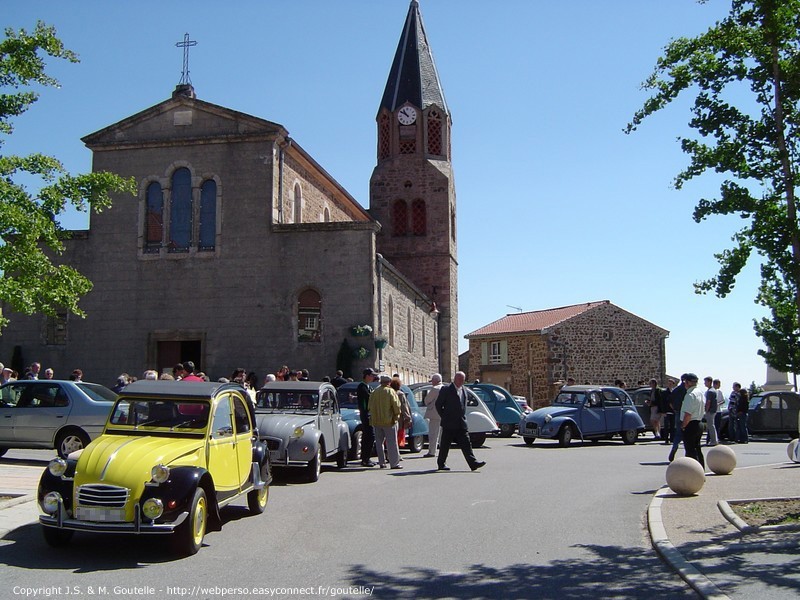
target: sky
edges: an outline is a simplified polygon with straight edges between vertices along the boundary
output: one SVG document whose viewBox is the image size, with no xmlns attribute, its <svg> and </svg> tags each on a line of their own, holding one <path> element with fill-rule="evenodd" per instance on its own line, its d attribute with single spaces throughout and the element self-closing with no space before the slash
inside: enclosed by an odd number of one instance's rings
<svg viewBox="0 0 800 600">
<path fill-rule="evenodd" d="M 737 217 L 714 217 L 696 224 L 691 215 L 699 198 L 717 198 L 720 176 L 708 173 L 676 190 L 671 182 L 688 161 L 676 139 L 689 131 L 689 97 L 647 119 L 631 136 L 622 131 L 648 95 L 640 88 L 670 39 L 700 34 L 728 13 L 731 0 L 603 0 L 420 0 L 421 12 L 452 119 L 452 154 L 458 206 L 459 316 L 460 352 L 469 346 L 463 336 L 509 313 L 606 300 L 667 330 L 667 374 L 689 372 L 721 378 L 724 391 L 734 382 L 764 384 L 767 366 L 756 353 L 762 346 L 752 322 L 768 313 L 754 302 L 759 278 L 758 264 L 748 265 L 728 298 L 695 295 L 693 284 L 717 274 L 715 254 L 731 246 L 731 235 L 745 224 Z M 6 154 L 41 152 L 58 157 L 72 173 L 91 171 L 91 154 L 79 139 L 169 98 L 181 75 L 183 51 L 175 45 L 188 33 L 197 43 L 189 53 L 190 78 L 200 99 L 278 123 L 364 206 L 369 207 L 369 179 L 376 162 L 376 115 L 410 0 L 271 0 L 234 2 L 141 0 L 136 2 L 4 0 L 1 21 L 4 27 L 33 29 L 38 19 L 54 26 L 67 47 L 79 54 L 80 64 L 50 60 L 48 70 L 61 82 L 59 89 L 42 89 L 39 102 L 14 122 L 15 131 L 1 149 Z M 67 228 L 87 228 L 87 215 L 71 213 L 62 220 Z"/>
</svg>

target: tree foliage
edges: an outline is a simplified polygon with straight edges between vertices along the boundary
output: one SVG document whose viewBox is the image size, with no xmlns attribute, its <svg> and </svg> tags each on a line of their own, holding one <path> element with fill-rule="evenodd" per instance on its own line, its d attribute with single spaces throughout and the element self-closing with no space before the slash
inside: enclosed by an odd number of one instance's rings
<svg viewBox="0 0 800 600">
<path fill-rule="evenodd" d="M 79 298 L 91 290 L 92 283 L 71 266 L 54 264 L 50 257 L 64 252 L 64 240 L 70 235 L 57 223 L 57 218 L 70 206 L 83 211 L 89 208 L 98 211 L 111 206 L 111 193 L 135 193 L 135 183 L 108 172 L 70 175 L 56 158 L 37 153 L 28 156 L 0 155 L 0 272 L 0 302 L 15 311 L 26 314 L 42 313 L 54 316 L 61 309 L 81 316 L 85 315 L 78 306 Z M 78 62 L 77 55 L 63 46 L 53 27 L 38 22 L 34 31 L 5 29 L 5 38 L 0 44 L 0 134 L 9 135 L 13 132 L 12 119 L 26 112 L 39 98 L 33 86 L 58 86 L 58 82 L 46 74 L 46 56 Z M 42 184 L 33 194 L 19 180 L 32 178 Z M 8 324 L 8 318 L 0 314 L 0 329 Z M 0 151 L 5 140 L 0 136 Z"/>
<path fill-rule="evenodd" d="M 625 129 L 630 134 L 647 117 L 667 106 L 681 94 L 694 95 L 689 124 L 697 136 L 679 138 L 682 149 L 689 157 L 689 165 L 676 176 L 675 185 L 679 190 L 685 182 L 709 171 L 725 174 L 718 198 L 698 200 L 692 218 L 698 223 L 712 215 L 739 215 L 744 225 L 732 235 L 732 246 L 714 255 L 720 264 L 717 275 L 694 285 L 697 293 L 713 292 L 723 298 L 733 289 L 737 277 L 754 253 L 761 262 L 761 282 L 756 301 L 770 310 L 772 316 L 754 323 L 756 331 L 769 349 L 759 352 L 773 368 L 800 373 L 800 238 L 796 200 L 800 112 L 800 0 L 733 0 L 728 16 L 695 38 L 680 38 L 670 42 L 642 87 L 652 93 Z"/>
</svg>

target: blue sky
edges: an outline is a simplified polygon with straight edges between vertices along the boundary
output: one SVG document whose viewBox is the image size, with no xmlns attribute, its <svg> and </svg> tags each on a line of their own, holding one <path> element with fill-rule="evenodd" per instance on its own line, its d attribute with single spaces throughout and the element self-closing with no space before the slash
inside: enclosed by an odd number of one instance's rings
<svg viewBox="0 0 800 600">
<path fill-rule="evenodd" d="M 631 136 L 621 131 L 647 96 L 639 89 L 669 39 L 699 34 L 728 12 L 730 0 L 690 0 L 501 0 L 420 0 L 422 14 L 453 120 L 452 141 L 458 205 L 460 336 L 518 309 L 529 311 L 605 299 L 668 330 L 667 365 L 670 375 L 688 371 L 720 377 L 727 392 L 732 381 L 764 383 L 766 372 L 751 321 L 767 313 L 753 302 L 758 284 L 758 265 L 749 266 L 728 299 L 696 295 L 691 284 L 717 274 L 714 253 L 730 246 L 730 236 L 743 225 L 737 217 L 717 217 L 697 225 L 690 216 L 698 199 L 716 197 L 720 178 L 709 174 L 675 191 L 670 183 L 687 161 L 675 139 L 687 132 L 689 101 L 681 101 L 649 119 Z M 368 181 L 375 162 L 375 116 L 408 7 L 408 0 L 302 0 L 236 1 L 224 6 L 212 1 L 71 2 L 4 0 L 3 26 L 33 28 L 37 18 L 55 26 L 66 46 L 80 54 L 81 64 L 50 63 L 62 88 L 43 90 L 40 101 L 20 119 L 2 151 L 9 153 L 42 152 L 58 156 L 73 173 L 91 170 L 91 156 L 80 138 L 168 98 L 181 77 L 182 51 L 174 46 L 187 31 L 198 43 L 190 53 L 190 77 L 200 99 L 282 124 L 363 206 L 369 206 Z M 67 227 L 86 228 L 86 215 L 71 215 L 64 220 Z"/>
</svg>

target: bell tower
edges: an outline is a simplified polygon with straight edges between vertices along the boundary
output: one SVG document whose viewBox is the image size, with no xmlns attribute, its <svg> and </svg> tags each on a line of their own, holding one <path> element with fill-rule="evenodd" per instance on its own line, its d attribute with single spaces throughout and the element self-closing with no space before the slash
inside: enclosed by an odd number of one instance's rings
<svg viewBox="0 0 800 600">
<path fill-rule="evenodd" d="M 450 133 L 451 119 L 426 34 L 417 0 L 412 0 L 403 28 L 377 115 L 377 163 L 370 181 L 370 214 L 383 225 L 377 239 L 378 251 L 433 301 L 439 312 L 438 341 L 440 371 L 447 382 L 457 370 L 458 347 L 456 198 L 451 159 Z"/>
</svg>

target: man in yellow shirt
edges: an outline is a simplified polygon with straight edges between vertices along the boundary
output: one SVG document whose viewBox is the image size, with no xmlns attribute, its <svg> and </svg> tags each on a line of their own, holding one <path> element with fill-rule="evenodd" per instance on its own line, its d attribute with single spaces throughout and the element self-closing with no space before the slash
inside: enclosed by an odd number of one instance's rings
<svg viewBox="0 0 800 600">
<path fill-rule="evenodd" d="M 380 377 L 380 386 L 371 392 L 369 399 L 369 407 L 370 421 L 375 433 L 376 451 L 380 468 L 386 468 L 386 460 L 383 448 L 385 442 L 387 447 L 390 467 L 394 469 L 401 469 L 398 443 L 397 438 L 397 425 L 401 412 L 400 402 L 395 391 L 389 385 L 392 379 L 383 373 Z"/>
</svg>

